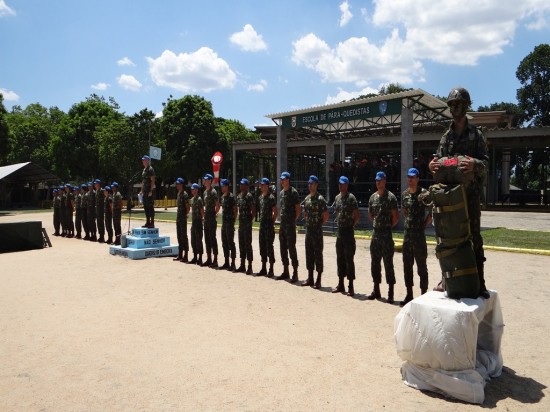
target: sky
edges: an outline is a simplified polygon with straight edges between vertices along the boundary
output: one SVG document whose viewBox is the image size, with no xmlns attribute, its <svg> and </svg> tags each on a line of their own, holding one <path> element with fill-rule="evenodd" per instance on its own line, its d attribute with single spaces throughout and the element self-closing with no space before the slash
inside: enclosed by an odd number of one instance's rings
<svg viewBox="0 0 550 412">
<path fill-rule="evenodd" d="M 516 102 L 516 91 L 520 86 L 515 74 L 520 61 L 538 45 L 550 42 L 550 0 L 444 0 L 280 0 L 274 1 L 230 0 L 48 0 L 0 0 L 0 88 L 6 109 L 36 103 L 66 111 L 92 94 L 114 98 L 124 113 L 132 115 L 146 108 L 162 116 L 162 102 L 189 94 L 202 96 L 212 103 L 215 116 L 239 120 L 248 127 L 274 124 L 266 115 L 334 103 L 379 90 L 381 86 L 397 82 L 408 88 L 421 88 L 435 95 L 446 96 L 451 88 L 462 85 L 470 91 L 474 108 L 497 102 Z"/>
</svg>

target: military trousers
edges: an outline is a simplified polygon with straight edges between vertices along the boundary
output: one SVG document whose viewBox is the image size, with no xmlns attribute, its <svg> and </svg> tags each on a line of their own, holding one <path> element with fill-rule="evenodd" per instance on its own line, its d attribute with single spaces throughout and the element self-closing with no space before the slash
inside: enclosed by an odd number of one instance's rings
<svg viewBox="0 0 550 412">
<path fill-rule="evenodd" d="M 323 250 L 324 246 L 323 229 L 321 225 L 317 227 L 307 227 L 306 230 L 305 241 L 306 263 L 306 267 L 308 271 L 312 271 L 316 269 L 316 271 L 320 273 L 323 272 Z"/>
<path fill-rule="evenodd" d="M 82 228 L 82 214 L 81 209 L 76 209 L 75 212 L 75 218 L 74 222 L 77 236 L 81 236 Z"/>
<path fill-rule="evenodd" d="M 206 250 L 206 252 L 209 256 L 212 252 L 214 255 L 218 255 L 218 246 L 216 233 L 217 229 L 217 224 L 215 214 L 212 218 L 212 216 L 205 217 L 204 222 L 204 235 Z"/>
<path fill-rule="evenodd" d="M 112 213 L 105 213 L 104 222 L 106 231 L 109 238 L 112 238 L 113 234 L 113 220 Z"/>
<path fill-rule="evenodd" d="M 336 244 L 337 266 L 338 277 L 341 278 L 347 277 L 348 280 L 355 280 L 355 272 L 354 257 L 356 250 L 356 243 L 354 235 L 354 227 L 348 227 L 346 228 L 338 228 Z"/>
<path fill-rule="evenodd" d="M 177 239 L 180 250 L 187 252 L 189 251 L 189 244 L 187 230 L 187 216 L 178 216 L 176 220 Z"/>
<path fill-rule="evenodd" d="M 404 273 L 404 281 L 406 287 L 414 287 L 414 274 L 413 267 L 415 260 L 416 262 L 418 275 L 420 279 L 420 288 L 424 290 L 428 288 L 427 250 L 426 238 L 423 231 L 417 232 L 412 232 L 405 230 L 404 236 L 402 253 Z"/>
<path fill-rule="evenodd" d="M 116 210 L 116 208 L 113 212 L 113 224 L 115 240 L 117 239 L 120 240 L 121 232 L 121 210 Z"/>
<path fill-rule="evenodd" d="M 66 208 L 62 206 L 60 209 L 60 220 L 61 232 L 64 234 L 66 234 L 67 230 L 66 221 Z"/>
<path fill-rule="evenodd" d="M 60 208 L 58 208 L 54 207 L 53 217 L 54 231 L 55 234 L 59 234 L 60 233 L 61 219 L 61 215 Z"/>
<path fill-rule="evenodd" d="M 295 224 L 285 224 L 281 221 L 279 232 L 280 252 L 282 264 L 285 266 L 289 266 L 289 255 L 293 267 L 298 267 L 299 264 L 297 255 L 296 244 L 296 228 Z"/>
<path fill-rule="evenodd" d="M 154 195 L 148 196 L 148 192 L 143 194 L 143 205 L 146 218 L 154 218 L 155 213 L 154 208 Z"/>
<path fill-rule="evenodd" d="M 391 230 L 384 230 L 382 231 L 374 230 L 370 245 L 371 263 L 371 273 L 374 283 L 377 284 L 381 283 L 381 262 L 383 259 L 384 265 L 387 284 L 392 285 L 396 283 L 393 261 L 394 251 L 394 243 Z"/>
<path fill-rule="evenodd" d="M 252 236 L 252 222 L 245 222 L 247 223 L 240 222 L 238 231 L 239 243 L 239 250 L 240 258 L 251 262 L 253 259 Z"/>
<path fill-rule="evenodd" d="M 202 220 L 193 220 L 191 227 L 191 244 L 194 254 L 202 255 L 204 253 L 202 240 L 203 238 L 203 227 Z"/>
<path fill-rule="evenodd" d="M 100 236 L 104 236 L 105 232 L 105 214 L 103 209 L 97 209 L 96 207 L 96 211 L 97 231 L 99 235 Z"/>
<path fill-rule="evenodd" d="M 95 236 L 97 230 L 96 229 L 96 222 L 95 209 L 93 208 L 88 208 L 87 214 L 88 220 L 88 228 L 90 235 L 94 235 Z"/>
<path fill-rule="evenodd" d="M 83 207 L 82 209 L 81 207 L 81 218 L 82 226 L 85 236 L 88 236 L 89 231 L 88 228 L 88 223 L 87 208 Z"/>
<path fill-rule="evenodd" d="M 479 197 L 474 195 L 468 189 L 467 194 L 467 202 L 468 214 L 470 221 L 470 229 L 472 236 L 472 241 L 478 269 L 478 272 L 483 271 L 483 266 L 486 259 L 484 255 L 483 243 L 483 239 L 481 235 L 480 223 L 481 215 L 481 207 Z"/>
<path fill-rule="evenodd" d="M 269 222 L 265 223 L 261 222 L 260 224 L 259 237 L 259 246 L 261 259 L 262 263 L 266 263 L 268 260 L 271 264 L 275 263 L 274 247 L 275 231 L 273 222 Z"/>
<path fill-rule="evenodd" d="M 223 222 L 221 229 L 222 247 L 225 259 L 226 258 L 236 259 L 236 248 L 234 240 L 234 235 L 235 231 L 234 222 Z"/>
</svg>

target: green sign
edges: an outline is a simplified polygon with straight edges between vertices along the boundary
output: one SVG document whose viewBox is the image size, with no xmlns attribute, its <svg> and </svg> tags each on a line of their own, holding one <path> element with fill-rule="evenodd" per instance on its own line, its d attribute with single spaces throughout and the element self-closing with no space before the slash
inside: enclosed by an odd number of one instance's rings
<svg viewBox="0 0 550 412">
<path fill-rule="evenodd" d="M 287 116 L 282 118 L 282 126 L 288 128 L 297 128 L 325 124 L 343 122 L 347 121 L 385 116 L 386 115 L 396 115 L 401 113 L 402 99 L 393 99 L 370 103 L 324 110 L 314 111 L 295 115 Z"/>
</svg>

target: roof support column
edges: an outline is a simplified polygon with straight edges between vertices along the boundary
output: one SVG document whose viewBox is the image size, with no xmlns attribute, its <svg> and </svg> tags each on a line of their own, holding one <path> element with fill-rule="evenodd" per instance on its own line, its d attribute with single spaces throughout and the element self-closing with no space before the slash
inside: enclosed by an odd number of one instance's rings
<svg viewBox="0 0 550 412">
<path fill-rule="evenodd" d="M 325 163 L 325 175 L 326 193 L 326 197 L 327 203 L 331 199 L 332 193 L 330 193 L 330 166 L 334 163 L 335 157 L 335 147 L 334 140 L 326 140 L 325 147 L 325 154 L 326 158 Z"/>
<path fill-rule="evenodd" d="M 277 127 L 276 159 L 277 165 L 276 187 L 278 188 L 278 181 L 280 176 L 283 172 L 287 170 L 287 144 L 286 133 L 287 129 L 279 125 Z"/>
<path fill-rule="evenodd" d="M 502 153 L 501 178 L 501 194 L 502 196 L 501 201 L 503 205 L 505 201 L 508 203 L 510 202 L 509 196 L 510 198 L 510 183 L 511 165 L 510 167 L 511 154 L 510 149 L 504 149 Z M 494 195 L 494 199 L 498 198 Z"/>
<path fill-rule="evenodd" d="M 408 170 L 413 164 L 413 109 L 407 105 L 402 106 L 401 119 L 401 182 L 400 193 L 408 187 L 407 180 L 407 174 Z"/>
</svg>

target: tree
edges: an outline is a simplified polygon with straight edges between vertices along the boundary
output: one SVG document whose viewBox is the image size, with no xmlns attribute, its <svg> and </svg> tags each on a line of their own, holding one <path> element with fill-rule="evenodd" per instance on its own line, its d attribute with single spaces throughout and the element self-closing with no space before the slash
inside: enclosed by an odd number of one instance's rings
<svg viewBox="0 0 550 412">
<path fill-rule="evenodd" d="M 220 172 L 220 175 L 230 177 L 232 168 L 232 146 L 233 142 L 242 141 L 250 141 L 257 140 L 260 138 L 259 134 L 247 129 L 246 126 L 239 121 L 221 118 L 216 118 L 216 131 L 218 135 L 218 150 L 223 154 L 224 158 Z M 241 170 L 237 164 L 237 170 Z"/>
<path fill-rule="evenodd" d="M 550 44 L 542 44 L 535 47 L 535 49 L 521 61 L 516 72 L 516 76 L 522 85 L 517 91 L 517 97 L 519 106 L 522 112 L 522 116 L 524 121 L 533 126 L 550 126 Z"/>
<path fill-rule="evenodd" d="M 402 92 L 412 90 L 411 88 L 404 88 L 401 84 L 397 83 L 390 83 L 387 85 L 381 86 L 379 90 L 379 95 L 385 95 Z"/>
<path fill-rule="evenodd" d="M 504 111 L 508 114 L 513 115 L 511 123 L 511 127 L 517 127 L 521 126 L 522 122 L 522 112 L 518 105 L 514 103 L 501 102 L 499 103 L 493 103 L 488 106 L 479 106 L 477 110 L 479 112 L 500 111 Z"/>
<path fill-rule="evenodd" d="M 5 108 L 3 101 L 3 96 L 0 92 L 0 166 L 7 164 L 7 159 L 9 147 L 8 134 L 7 111 Z"/>
</svg>

